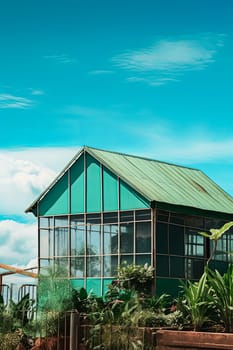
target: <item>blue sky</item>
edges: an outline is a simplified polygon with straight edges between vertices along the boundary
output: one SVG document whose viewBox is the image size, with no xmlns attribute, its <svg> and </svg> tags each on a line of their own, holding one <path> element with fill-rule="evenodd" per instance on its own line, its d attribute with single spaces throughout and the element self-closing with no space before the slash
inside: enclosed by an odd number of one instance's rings
<svg viewBox="0 0 233 350">
<path fill-rule="evenodd" d="M 233 72 L 233 29 L 232 24 L 233 0 L 115 0 L 58 0 L 54 1 L 8 0 L 0 3 L 0 105 L 1 127 L 0 150 L 0 239 L 3 248 L 0 252 L 0 261 L 25 265 L 36 256 L 36 225 L 33 216 L 24 215 L 24 210 L 79 149 L 83 145 L 137 154 L 201 169 L 228 192 L 233 195 L 232 171 L 233 167 L 233 117 L 232 108 L 233 92 L 232 88 Z M 20 256 L 16 248 L 27 241 L 28 245 Z"/>
</svg>

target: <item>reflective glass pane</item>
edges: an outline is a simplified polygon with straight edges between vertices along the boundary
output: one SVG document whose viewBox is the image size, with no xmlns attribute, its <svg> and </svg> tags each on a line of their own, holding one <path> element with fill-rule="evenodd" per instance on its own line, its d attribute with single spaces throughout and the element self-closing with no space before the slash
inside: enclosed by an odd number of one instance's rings
<svg viewBox="0 0 233 350">
<path fill-rule="evenodd" d="M 56 227 L 61 227 L 68 226 L 68 217 L 66 216 L 63 217 L 61 216 L 57 217 L 55 217 L 54 224 Z"/>
<path fill-rule="evenodd" d="M 137 222 L 136 225 L 136 253 L 150 253 L 151 251 L 151 222 Z"/>
<path fill-rule="evenodd" d="M 95 256 L 93 257 L 87 257 L 87 277 L 100 277 L 101 272 L 101 268 L 100 261 L 101 263 L 100 256 Z"/>
<path fill-rule="evenodd" d="M 84 221 L 84 215 L 82 214 L 80 215 L 75 215 L 71 216 L 70 223 L 71 227 L 75 227 L 79 225 L 83 225 Z"/>
<path fill-rule="evenodd" d="M 69 269 L 68 258 L 56 258 L 55 260 L 54 258 L 55 269 L 59 272 L 59 276 L 68 277 L 69 273 Z"/>
<path fill-rule="evenodd" d="M 100 224 L 101 222 L 101 215 L 98 213 L 94 213 L 96 214 L 87 214 L 86 218 L 86 222 L 92 224 Z"/>
<path fill-rule="evenodd" d="M 67 256 L 68 254 L 68 228 L 64 228 L 56 228 L 55 231 L 55 256 Z"/>
<path fill-rule="evenodd" d="M 96 255 L 100 254 L 101 248 L 101 226 L 99 225 L 87 225 L 87 255 Z"/>
<path fill-rule="evenodd" d="M 76 255 L 74 256 L 80 255 L 84 255 L 85 253 L 85 244 L 84 246 L 85 238 L 85 227 L 83 226 L 76 226 L 76 228 L 71 228 L 71 255 Z"/>
<path fill-rule="evenodd" d="M 74 257 L 76 258 L 71 258 L 71 277 L 83 277 L 84 275 L 84 257 Z"/>
<path fill-rule="evenodd" d="M 166 224 L 169 220 L 169 212 L 165 211 L 158 210 L 157 213 L 157 221 L 166 222 Z"/>
<path fill-rule="evenodd" d="M 157 255 L 156 260 L 156 272 L 157 276 L 166 277 L 170 276 L 169 275 L 169 257 L 165 255 Z"/>
<path fill-rule="evenodd" d="M 134 220 L 134 218 L 133 211 L 124 211 L 120 212 L 120 221 L 123 222 L 129 222 Z"/>
<path fill-rule="evenodd" d="M 50 235 L 49 234 L 49 230 L 41 229 L 40 232 L 40 239 L 39 237 L 40 243 L 40 257 L 49 257 L 50 255 L 50 250 L 49 239 Z"/>
<path fill-rule="evenodd" d="M 53 218 L 51 217 L 40 217 L 39 220 L 39 225 L 41 228 L 45 228 L 53 226 Z"/>
<path fill-rule="evenodd" d="M 118 225 L 117 225 L 111 224 L 113 225 L 103 225 L 104 243 L 104 254 L 113 254 L 118 252 Z"/>
<path fill-rule="evenodd" d="M 172 277 L 183 278 L 185 277 L 184 266 L 184 258 L 180 257 L 170 257 L 170 276 Z"/>
<path fill-rule="evenodd" d="M 134 250 L 134 227 L 133 223 L 129 223 L 131 224 L 121 224 L 120 227 L 120 252 L 123 253 L 132 253 Z"/>
<path fill-rule="evenodd" d="M 117 256 L 105 256 L 104 259 L 104 277 L 115 277 L 117 276 L 118 258 Z"/>
<path fill-rule="evenodd" d="M 144 254 L 140 255 L 136 255 L 136 262 L 135 260 L 136 265 L 144 265 L 146 264 L 151 265 L 151 255 L 149 254 Z"/>
<path fill-rule="evenodd" d="M 168 224 L 166 223 L 161 223 L 157 222 L 156 229 L 156 248 L 157 252 L 163 254 L 167 254 L 168 252 Z"/>
<path fill-rule="evenodd" d="M 184 227 L 182 226 L 173 225 L 169 225 L 169 250 L 170 254 L 179 255 L 184 255 Z"/>
<path fill-rule="evenodd" d="M 120 265 L 134 264 L 132 263 L 134 263 L 133 258 L 133 256 L 131 255 L 121 255 L 120 260 Z"/>
<path fill-rule="evenodd" d="M 118 221 L 118 213 L 116 212 L 110 212 L 108 213 L 104 213 L 104 223 L 117 223 Z"/>
<path fill-rule="evenodd" d="M 42 270 L 45 270 L 49 267 L 52 262 L 52 260 L 48 259 L 40 259 L 39 263 L 40 265 L 40 272 L 43 273 L 45 272 Z"/>
<path fill-rule="evenodd" d="M 185 273 L 185 277 L 189 279 L 199 279 L 203 273 L 204 269 L 204 260 L 198 259 L 185 259 L 185 269 L 186 269 Z"/>
<path fill-rule="evenodd" d="M 136 210 L 135 213 L 136 221 L 152 220 L 151 219 L 151 210 Z"/>
</svg>

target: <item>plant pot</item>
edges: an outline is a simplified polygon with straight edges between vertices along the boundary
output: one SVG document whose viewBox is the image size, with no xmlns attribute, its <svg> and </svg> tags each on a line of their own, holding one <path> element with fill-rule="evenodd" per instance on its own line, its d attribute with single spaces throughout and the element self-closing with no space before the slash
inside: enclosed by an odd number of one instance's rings
<svg viewBox="0 0 233 350">
<path fill-rule="evenodd" d="M 197 350 L 201 349 L 208 350 L 218 349 L 231 350 L 233 349 L 233 334 L 229 333 L 215 333 L 205 332 L 183 331 L 178 331 L 158 330 L 156 336 L 157 341 L 157 345 L 156 350 L 167 350 L 178 349 L 187 350 L 185 349 L 192 350 Z"/>
</svg>

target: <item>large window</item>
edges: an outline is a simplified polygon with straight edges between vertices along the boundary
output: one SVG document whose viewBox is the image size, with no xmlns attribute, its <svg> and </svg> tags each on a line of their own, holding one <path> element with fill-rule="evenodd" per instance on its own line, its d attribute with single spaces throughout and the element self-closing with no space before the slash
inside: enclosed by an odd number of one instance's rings
<svg viewBox="0 0 233 350">
<path fill-rule="evenodd" d="M 40 217 L 40 266 L 45 266 L 53 261 L 59 265 L 66 266 L 68 273 L 71 278 L 83 278 L 87 277 L 94 278 L 114 278 L 117 274 L 117 267 L 123 262 L 139 264 L 151 263 L 151 210 L 146 209 L 142 210 L 85 214 L 65 216 L 45 217 Z"/>
<path fill-rule="evenodd" d="M 184 278 L 193 279 L 198 279 L 201 275 L 203 273 L 205 264 L 213 248 L 212 242 L 210 242 L 199 233 L 201 231 L 207 231 L 211 228 L 216 228 L 220 227 L 224 224 L 223 220 L 214 219 L 194 216 L 182 215 L 165 211 L 157 211 L 156 234 L 156 249 L 157 253 L 156 260 L 156 266 L 157 276 L 164 277 Z M 221 238 L 218 243 L 218 249 L 212 264 L 214 266 L 219 266 L 219 262 L 226 262 L 232 260 L 232 256 L 230 253 L 233 247 L 233 230 Z"/>
</svg>

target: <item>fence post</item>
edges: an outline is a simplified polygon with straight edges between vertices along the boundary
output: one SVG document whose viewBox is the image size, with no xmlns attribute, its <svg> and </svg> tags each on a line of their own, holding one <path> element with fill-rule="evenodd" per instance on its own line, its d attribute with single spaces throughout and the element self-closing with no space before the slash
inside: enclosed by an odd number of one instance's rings
<svg viewBox="0 0 233 350">
<path fill-rule="evenodd" d="M 73 310 L 70 315 L 70 345 L 69 350 L 75 350 L 79 349 L 79 332 L 80 320 L 80 316 L 78 312 Z"/>
</svg>

